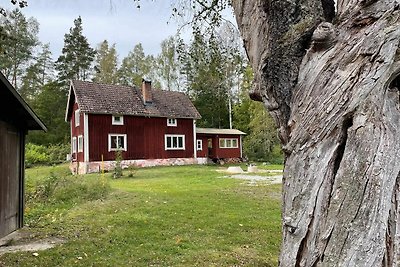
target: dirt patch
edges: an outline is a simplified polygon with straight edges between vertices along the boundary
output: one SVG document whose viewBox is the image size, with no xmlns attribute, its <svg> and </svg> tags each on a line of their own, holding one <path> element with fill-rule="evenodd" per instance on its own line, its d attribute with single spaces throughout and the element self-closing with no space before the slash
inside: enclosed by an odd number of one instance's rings
<svg viewBox="0 0 400 267">
<path fill-rule="evenodd" d="M 0 239 L 0 255 L 7 253 L 10 253 L 24 251 L 39 251 L 47 249 L 52 248 L 59 244 L 65 243 L 65 240 L 55 237 L 49 237 L 42 239 L 36 239 L 30 235 L 30 233 L 26 231 L 19 230 L 5 237 Z"/>
<path fill-rule="evenodd" d="M 224 176 L 221 178 L 230 178 L 239 179 L 247 181 L 247 184 L 252 186 L 256 186 L 259 185 L 260 182 L 264 182 L 266 184 L 281 184 L 282 182 L 282 175 L 268 176 L 255 175 L 243 174 L 233 174 L 235 175 Z"/>
</svg>

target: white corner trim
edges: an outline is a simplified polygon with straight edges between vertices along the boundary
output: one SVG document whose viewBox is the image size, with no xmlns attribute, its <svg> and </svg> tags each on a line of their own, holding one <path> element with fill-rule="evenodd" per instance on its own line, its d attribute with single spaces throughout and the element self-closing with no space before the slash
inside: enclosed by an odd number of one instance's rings
<svg viewBox="0 0 400 267">
<path fill-rule="evenodd" d="M 84 113 L 84 162 L 89 162 L 89 132 L 88 127 L 89 129 L 88 120 L 88 114 L 86 113 Z"/>
<path fill-rule="evenodd" d="M 196 121 L 197 120 L 193 119 L 193 136 L 194 152 L 194 157 L 196 160 L 197 156 L 197 142 L 196 127 Z"/>
<path fill-rule="evenodd" d="M 243 158 L 243 146 L 242 141 L 243 139 L 241 134 L 240 137 L 240 157 Z"/>
</svg>

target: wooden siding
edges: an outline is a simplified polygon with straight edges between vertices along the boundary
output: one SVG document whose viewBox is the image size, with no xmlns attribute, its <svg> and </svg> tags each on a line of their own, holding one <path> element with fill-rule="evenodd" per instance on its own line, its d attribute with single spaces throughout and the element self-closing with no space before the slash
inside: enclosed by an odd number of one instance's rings
<svg viewBox="0 0 400 267">
<path fill-rule="evenodd" d="M 219 135 L 201 134 L 197 134 L 197 139 L 199 139 L 203 140 L 203 151 L 197 151 L 198 158 L 199 157 L 222 158 L 240 158 L 241 156 L 241 150 L 240 152 L 241 144 L 240 135 Z M 236 148 L 220 148 L 219 145 L 219 139 L 221 138 L 237 138 L 238 140 L 238 147 Z M 212 147 L 210 150 L 208 147 L 208 140 L 210 139 L 212 143 Z"/>
<path fill-rule="evenodd" d="M 112 125 L 112 115 L 89 114 L 88 122 L 89 124 L 89 144 L 90 150 L 89 157 L 89 161 L 100 161 L 102 156 L 104 160 L 115 160 L 115 151 L 108 152 L 108 134 L 127 134 L 127 151 L 123 151 L 123 159 L 129 160 L 138 159 L 154 159 L 177 158 L 190 158 L 194 157 L 193 144 L 193 119 L 177 119 L 177 127 L 167 126 L 167 118 L 154 118 L 131 116 L 124 115 L 124 125 Z M 164 138 L 166 134 L 174 134 L 185 135 L 185 150 L 165 150 Z"/>
<path fill-rule="evenodd" d="M 7 235 L 22 226 L 23 197 L 23 154 L 20 153 L 23 152 L 24 134 L 9 124 L 8 124 L 0 120 L 0 192 L 0 237 Z"/>
<path fill-rule="evenodd" d="M 84 117 L 83 113 L 80 113 L 80 115 L 79 126 L 75 126 L 75 119 L 76 121 L 75 115 L 75 111 L 79 108 L 77 103 L 75 102 L 73 106 L 71 120 L 70 118 L 71 136 L 71 153 L 72 151 L 72 138 L 75 136 L 78 143 L 78 136 L 80 135 L 84 136 Z M 85 161 L 84 160 L 84 150 L 83 148 L 82 152 L 78 152 L 78 145 L 77 147 L 77 152 L 72 154 L 72 159 L 81 162 Z M 82 144 L 84 148 L 84 140 Z"/>
</svg>

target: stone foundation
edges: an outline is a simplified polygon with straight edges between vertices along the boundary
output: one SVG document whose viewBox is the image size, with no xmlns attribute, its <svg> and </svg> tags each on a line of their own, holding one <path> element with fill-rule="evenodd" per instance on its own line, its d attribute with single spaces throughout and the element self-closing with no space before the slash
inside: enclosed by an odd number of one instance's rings
<svg viewBox="0 0 400 267">
<path fill-rule="evenodd" d="M 124 169 L 130 166 L 142 167 L 165 166 L 183 165 L 200 164 L 206 164 L 209 160 L 206 158 L 170 158 L 168 159 L 158 159 L 136 160 L 125 160 L 121 161 L 122 168 Z M 98 161 L 93 162 L 71 162 L 70 167 L 71 172 L 75 174 L 83 174 L 101 172 L 104 168 L 104 171 L 112 171 L 115 167 L 115 161 L 103 161 L 105 162 Z"/>
</svg>

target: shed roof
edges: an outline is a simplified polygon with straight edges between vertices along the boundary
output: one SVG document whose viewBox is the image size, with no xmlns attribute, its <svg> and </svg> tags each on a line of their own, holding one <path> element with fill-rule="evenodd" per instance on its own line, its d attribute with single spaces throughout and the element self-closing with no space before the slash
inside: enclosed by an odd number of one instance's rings
<svg viewBox="0 0 400 267">
<path fill-rule="evenodd" d="M 208 128 L 196 128 L 196 133 L 205 134 L 217 134 L 234 135 L 246 135 L 246 133 L 236 129 L 226 129 Z"/>
<path fill-rule="evenodd" d="M 201 116 L 188 97 L 184 93 L 172 91 L 166 91 L 155 89 L 152 90 L 153 100 L 151 104 L 144 104 L 141 90 L 135 87 L 120 85 L 110 85 L 91 82 L 75 80 L 71 82 L 70 94 L 67 108 L 66 121 L 70 116 L 73 102 L 75 97 L 81 112 L 101 114 L 111 114 L 130 115 L 156 117 L 187 118 L 199 119 Z"/>
<path fill-rule="evenodd" d="M 0 72 L 0 120 L 6 121 L 11 124 L 21 129 L 28 130 L 41 130 L 48 131 L 45 125 L 29 106 L 14 88 L 10 83 L 6 77 Z"/>
</svg>

